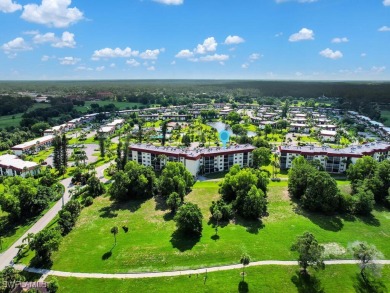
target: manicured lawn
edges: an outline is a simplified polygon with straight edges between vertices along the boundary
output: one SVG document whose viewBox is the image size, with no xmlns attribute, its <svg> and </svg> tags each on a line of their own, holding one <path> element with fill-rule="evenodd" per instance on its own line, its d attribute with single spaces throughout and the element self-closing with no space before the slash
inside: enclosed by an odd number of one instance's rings
<svg viewBox="0 0 390 293">
<path fill-rule="evenodd" d="M 387 120 L 383 123 L 388 127 L 390 127 L 390 110 L 385 110 L 387 111 L 381 111 L 381 117 L 383 118 L 387 118 Z"/>
<path fill-rule="evenodd" d="M 290 251 L 290 247 L 298 235 L 306 231 L 312 232 L 321 243 L 337 243 L 342 251 L 356 240 L 367 241 L 375 245 L 388 259 L 390 255 L 390 248 L 388 244 L 390 240 L 390 212 L 386 210 L 375 210 L 372 217 L 366 218 L 335 216 L 325 216 L 299 211 L 287 195 L 287 181 L 270 183 L 268 197 L 269 203 L 268 208 L 269 216 L 264 218 L 262 222 L 251 222 L 240 219 L 219 229 L 219 240 L 214 236 L 215 232 L 212 226 L 208 224 L 210 215 L 208 210 L 212 200 L 218 199 L 218 182 L 197 182 L 192 192 L 187 196 L 187 200 L 198 204 L 201 208 L 204 216 L 202 237 L 198 239 L 188 239 L 175 234 L 175 225 L 169 211 L 164 209 L 164 205 L 152 199 L 145 201 L 134 201 L 119 205 L 111 202 L 107 197 L 96 198 L 93 205 L 83 210 L 74 230 L 64 238 L 59 251 L 53 254 L 53 269 L 67 271 L 94 272 L 166 271 L 175 269 L 198 268 L 209 266 L 236 263 L 243 251 L 247 251 L 254 260 L 293 260 L 297 256 Z M 114 240 L 110 230 L 113 226 L 118 226 L 120 231 L 117 236 L 118 244 L 113 248 Z M 331 257 L 342 258 L 350 258 L 351 254 L 337 255 L 330 251 Z M 128 234 L 123 231 L 122 226 L 129 226 Z"/>
<path fill-rule="evenodd" d="M 22 113 L 17 114 L 4 116 L 0 116 L 0 128 L 4 128 L 12 126 L 17 127 L 18 127 L 21 120 Z"/>
<path fill-rule="evenodd" d="M 22 118 L 23 113 L 19 113 L 17 114 L 2 116 L 0 116 L 0 128 L 5 128 L 10 126 L 19 127 L 19 124 Z M 35 104 L 28 110 L 31 111 L 40 108 L 46 108 L 50 106 L 49 104 L 45 104 L 39 103 L 40 104 Z"/>
<path fill-rule="evenodd" d="M 312 274 L 309 280 L 305 280 L 298 272 L 298 267 L 269 266 L 259 267 L 249 267 L 244 270 L 247 274 L 243 283 L 240 270 L 236 270 L 208 273 L 206 280 L 204 274 L 185 276 L 158 278 L 134 279 L 88 279 L 56 277 L 59 282 L 59 292 L 72 292 L 76 293 L 101 292 L 185 292 L 191 293 L 196 292 L 294 292 L 367 292 L 367 286 L 362 283 L 358 273 L 358 267 L 354 265 L 339 265 L 335 266 L 327 266 L 324 271 Z M 382 278 L 376 283 L 386 289 L 390 289 L 390 266 L 383 267 Z M 52 276 L 46 279 L 46 281 L 51 280 Z"/>
</svg>

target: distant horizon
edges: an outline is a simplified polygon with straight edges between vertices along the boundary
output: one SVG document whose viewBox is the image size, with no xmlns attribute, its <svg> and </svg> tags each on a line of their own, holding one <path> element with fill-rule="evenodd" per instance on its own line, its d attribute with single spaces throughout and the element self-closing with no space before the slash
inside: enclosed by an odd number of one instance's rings
<svg viewBox="0 0 390 293">
<path fill-rule="evenodd" d="M 95 82 L 104 81 L 130 81 L 135 82 L 139 81 L 141 82 L 148 81 L 152 82 L 157 81 L 196 81 L 217 82 L 232 81 L 243 82 L 247 81 L 256 82 L 260 82 L 264 81 L 271 82 L 320 82 L 341 83 L 345 82 L 352 83 L 365 83 L 369 82 L 390 83 L 390 80 L 343 80 L 309 79 L 305 80 L 301 79 L 232 79 L 213 79 L 187 78 L 183 79 L 165 78 L 160 78 L 128 79 L 112 79 L 107 78 L 103 79 L 49 79 L 45 80 L 31 79 L 22 79 L 18 80 L 14 79 L 6 80 L 1 80 L 0 78 L 0 83 L 11 82 L 70 82 L 97 81 Z"/>
</svg>

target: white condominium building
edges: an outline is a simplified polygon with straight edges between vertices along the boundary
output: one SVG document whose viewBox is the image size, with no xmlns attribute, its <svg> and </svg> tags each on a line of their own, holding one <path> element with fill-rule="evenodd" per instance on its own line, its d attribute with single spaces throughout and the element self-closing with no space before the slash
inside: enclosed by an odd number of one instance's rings
<svg viewBox="0 0 390 293">
<path fill-rule="evenodd" d="M 341 149 L 335 149 L 328 147 L 298 146 L 293 146 L 285 145 L 279 146 L 280 158 L 280 165 L 281 169 L 288 169 L 292 167 L 292 162 L 294 158 L 301 155 L 310 161 L 313 160 L 318 160 L 327 172 L 334 173 L 342 173 L 346 171 L 347 167 L 350 163 L 354 164 L 358 159 L 364 156 L 371 156 L 378 161 L 382 161 L 386 159 L 390 159 L 390 144 L 383 142 L 375 142 L 357 146 L 351 146 Z"/>
<path fill-rule="evenodd" d="M 167 161 L 171 161 L 182 162 L 187 169 L 193 176 L 197 176 L 199 174 L 207 174 L 215 172 L 228 171 L 235 163 L 242 167 L 247 166 L 252 166 L 253 162 L 253 158 L 252 151 L 257 148 L 251 145 L 234 145 L 226 147 L 195 148 L 195 149 L 172 147 L 155 146 L 150 144 L 134 144 L 129 146 L 130 154 L 129 153 L 130 159 L 146 166 L 152 166 L 154 170 L 161 170 Z"/>
<path fill-rule="evenodd" d="M 7 154 L 5 155 L 0 156 L 0 176 L 20 176 L 24 177 L 29 174 L 34 175 L 39 173 L 39 165 L 34 162 L 26 161 L 20 159 L 16 156 Z"/>
<path fill-rule="evenodd" d="M 30 154 L 36 151 L 39 151 L 47 148 L 51 146 L 53 141 L 55 137 L 54 135 L 48 135 L 43 137 L 33 140 L 17 145 L 13 146 L 11 149 L 14 153 L 14 154 L 19 156 L 23 154 Z"/>
</svg>

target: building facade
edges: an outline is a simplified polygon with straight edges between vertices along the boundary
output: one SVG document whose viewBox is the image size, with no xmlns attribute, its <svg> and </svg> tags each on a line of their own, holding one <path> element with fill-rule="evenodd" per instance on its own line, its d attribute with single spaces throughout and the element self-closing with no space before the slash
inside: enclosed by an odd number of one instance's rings
<svg viewBox="0 0 390 293">
<path fill-rule="evenodd" d="M 0 156 L 0 176 L 20 176 L 25 177 L 28 175 L 33 175 L 31 176 L 38 174 L 40 170 L 39 165 L 34 162 L 26 161 L 20 159 L 15 155 L 5 154 L 7 155 L 4 155 Z"/>
<path fill-rule="evenodd" d="M 129 151 L 130 160 L 136 161 L 141 164 L 147 166 L 151 166 L 154 170 L 159 171 L 169 161 L 181 162 L 193 176 L 197 176 L 199 174 L 208 174 L 216 172 L 228 171 L 234 164 L 238 164 L 241 167 L 252 166 L 253 162 L 253 157 L 252 152 L 256 147 L 249 145 L 235 145 L 224 148 L 222 147 L 200 148 L 193 149 L 172 147 L 161 147 L 148 144 L 134 144 L 129 146 L 130 153 Z"/>
<path fill-rule="evenodd" d="M 346 171 L 349 164 L 354 164 L 360 158 L 364 156 L 372 156 L 377 161 L 382 161 L 390 158 L 390 144 L 383 142 L 375 142 L 362 145 L 349 147 L 341 149 L 335 149 L 328 147 L 298 146 L 279 146 L 280 158 L 280 169 L 285 170 L 291 168 L 293 159 L 298 156 L 303 156 L 309 161 L 317 160 L 326 171 L 330 173 L 342 173 Z"/>
<path fill-rule="evenodd" d="M 22 144 L 16 145 L 11 148 L 15 155 L 19 156 L 23 154 L 30 154 L 47 148 L 51 146 L 53 141 L 54 141 L 55 136 L 53 135 L 49 135 L 30 141 L 26 142 Z"/>
</svg>

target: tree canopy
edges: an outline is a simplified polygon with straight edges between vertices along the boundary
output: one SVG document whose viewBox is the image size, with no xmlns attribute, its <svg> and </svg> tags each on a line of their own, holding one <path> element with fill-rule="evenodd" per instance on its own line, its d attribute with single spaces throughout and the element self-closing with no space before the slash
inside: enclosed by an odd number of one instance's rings
<svg viewBox="0 0 390 293">
<path fill-rule="evenodd" d="M 291 250 L 299 253 L 298 261 L 299 265 L 306 274 L 307 272 L 307 268 L 310 266 L 316 270 L 320 269 L 324 269 L 325 265 L 323 261 L 323 257 L 324 247 L 320 245 L 316 239 L 315 239 L 314 235 L 309 232 L 305 232 L 302 236 L 299 236 L 294 244 L 292 245 Z"/>
<path fill-rule="evenodd" d="M 203 216 L 199 207 L 195 204 L 187 202 L 180 206 L 174 218 L 178 231 L 186 234 L 195 235 L 202 235 L 202 222 Z"/>
<path fill-rule="evenodd" d="M 163 169 L 161 174 L 159 178 L 159 191 L 161 195 L 166 199 L 171 193 L 176 192 L 180 196 L 183 202 L 185 194 L 191 191 L 191 189 L 195 182 L 192 175 L 181 162 L 168 162 Z"/>
<path fill-rule="evenodd" d="M 120 171 L 114 174 L 113 178 L 113 182 L 109 190 L 110 195 L 113 199 L 122 201 L 132 199 L 143 199 L 152 197 L 154 195 L 156 187 L 156 177 L 154 171 L 150 167 L 144 166 L 134 161 L 131 161 L 126 164 L 124 171 Z"/>
</svg>

